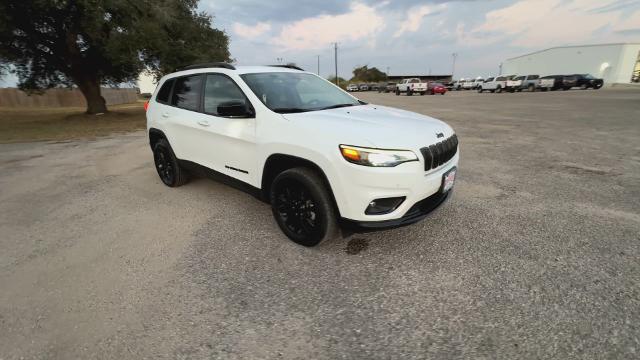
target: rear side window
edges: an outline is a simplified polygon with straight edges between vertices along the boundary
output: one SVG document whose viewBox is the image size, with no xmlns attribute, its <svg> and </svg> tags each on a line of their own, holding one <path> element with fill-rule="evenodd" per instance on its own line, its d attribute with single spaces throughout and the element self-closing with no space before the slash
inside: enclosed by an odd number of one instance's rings
<svg viewBox="0 0 640 360">
<path fill-rule="evenodd" d="M 217 74 L 207 74 L 204 93 L 204 112 L 213 115 L 218 115 L 217 109 L 220 104 L 232 102 L 241 102 L 248 106 L 247 100 L 241 89 L 237 86 L 235 82 L 226 76 Z"/>
<path fill-rule="evenodd" d="M 530 80 L 532 80 L 539 79 L 539 75 L 529 75 L 528 78 Z"/>
<path fill-rule="evenodd" d="M 484 81 L 486 82 L 490 82 L 494 80 L 494 78 L 489 78 Z"/>
<path fill-rule="evenodd" d="M 196 111 L 199 110 L 200 100 L 201 96 L 202 80 L 202 75 L 194 75 L 178 78 L 176 79 L 172 97 L 171 100 L 171 105 L 188 110 Z"/>
<path fill-rule="evenodd" d="M 175 79 L 172 78 L 164 82 L 158 93 L 156 97 L 156 101 L 161 103 L 165 103 L 165 104 L 169 102 L 169 98 L 173 84 Z"/>
<path fill-rule="evenodd" d="M 502 81 L 506 80 L 506 77 L 500 77 L 496 78 L 496 81 Z"/>
</svg>

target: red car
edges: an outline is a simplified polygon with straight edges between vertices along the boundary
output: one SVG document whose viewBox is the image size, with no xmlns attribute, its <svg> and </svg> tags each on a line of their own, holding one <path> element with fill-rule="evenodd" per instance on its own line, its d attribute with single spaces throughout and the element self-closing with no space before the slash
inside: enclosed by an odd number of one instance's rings
<svg viewBox="0 0 640 360">
<path fill-rule="evenodd" d="M 440 83 L 430 82 L 427 89 L 427 93 L 431 95 L 439 94 L 444 95 L 447 91 L 446 87 L 442 84 Z"/>
</svg>

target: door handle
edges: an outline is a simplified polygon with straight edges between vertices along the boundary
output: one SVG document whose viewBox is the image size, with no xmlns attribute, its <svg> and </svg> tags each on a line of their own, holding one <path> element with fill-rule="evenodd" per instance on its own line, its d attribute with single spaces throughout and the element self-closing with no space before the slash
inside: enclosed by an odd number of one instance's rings
<svg viewBox="0 0 640 360">
<path fill-rule="evenodd" d="M 165 113 L 162 113 L 162 117 L 167 118 L 171 115 L 167 112 L 163 112 Z"/>
<path fill-rule="evenodd" d="M 200 120 L 202 121 L 198 121 L 197 123 L 202 126 L 207 127 L 209 126 L 209 122 L 204 120 Z"/>
</svg>

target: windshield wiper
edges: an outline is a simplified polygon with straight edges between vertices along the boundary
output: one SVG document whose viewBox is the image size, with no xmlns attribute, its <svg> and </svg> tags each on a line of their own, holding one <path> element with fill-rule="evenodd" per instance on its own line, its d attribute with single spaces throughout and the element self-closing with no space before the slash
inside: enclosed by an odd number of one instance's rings
<svg viewBox="0 0 640 360">
<path fill-rule="evenodd" d="M 298 113 L 311 111 L 309 109 L 297 108 L 291 107 L 289 108 L 276 108 L 272 109 L 274 112 L 279 113 Z"/>
<path fill-rule="evenodd" d="M 325 107 L 318 109 L 319 110 L 323 110 L 339 108 L 345 107 L 356 106 L 356 104 L 350 103 L 345 103 L 343 104 L 338 104 Z"/>
</svg>

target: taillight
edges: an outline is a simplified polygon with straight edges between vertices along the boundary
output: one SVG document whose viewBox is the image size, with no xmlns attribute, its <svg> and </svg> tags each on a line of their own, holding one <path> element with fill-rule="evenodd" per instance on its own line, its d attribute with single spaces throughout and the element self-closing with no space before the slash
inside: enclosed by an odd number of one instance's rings
<svg viewBox="0 0 640 360">
<path fill-rule="evenodd" d="M 147 101 L 144 103 L 144 107 L 145 111 L 147 111 L 149 106 L 149 101 Z"/>
</svg>

